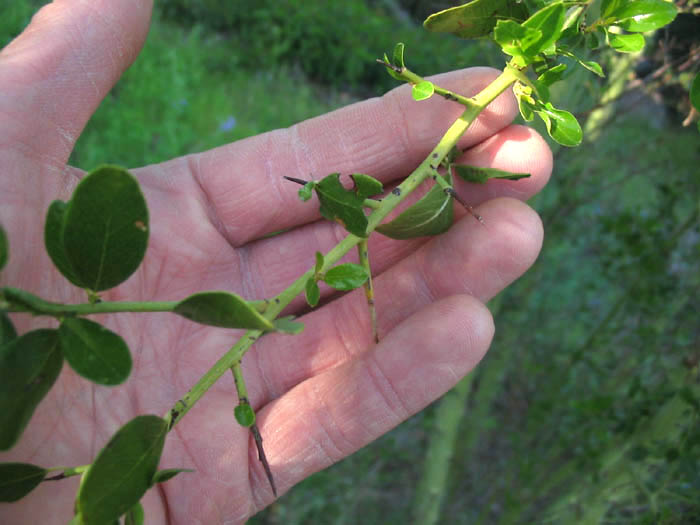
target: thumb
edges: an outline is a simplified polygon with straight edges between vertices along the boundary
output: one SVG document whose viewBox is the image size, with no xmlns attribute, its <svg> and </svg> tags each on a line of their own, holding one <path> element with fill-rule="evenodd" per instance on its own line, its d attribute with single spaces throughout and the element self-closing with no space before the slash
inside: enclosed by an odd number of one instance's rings
<svg viewBox="0 0 700 525">
<path fill-rule="evenodd" d="M 152 0 L 56 0 L 38 11 L 25 31 L 0 51 L 0 116 L 7 124 L 2 137 L 5 147 L 20 144 L 24 152 L 57 162 L 66 163 L 75 142 L 100 102 L 137 56 L 146 38 L 152 7 Z"/>
</svg>

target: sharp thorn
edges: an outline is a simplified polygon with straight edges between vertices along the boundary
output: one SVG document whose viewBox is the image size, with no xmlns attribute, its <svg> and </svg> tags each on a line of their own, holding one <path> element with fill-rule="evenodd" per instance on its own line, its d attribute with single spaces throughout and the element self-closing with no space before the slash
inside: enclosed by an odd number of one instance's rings
<svg viewBox="0 0 700 525">
<path fill-rule="evenodd" d="M 282 177 L 292 182 L 294 182 L 301 185 L 306 185 L 309 181 L 297 178 L 285 176 Z"/>
<path fill-rule="evenodd" d="M 257 427 L 254 423 L 250 428 L 252 434 L 253 434 L 258 454 L 258 459 L 262 464 L 267 478 L 272 490 L 274 496 L 277 497 L 277 491 L 274 479 L 268 462 L 263 448 L 263 443 L 262 437 Z"/>
</svg>

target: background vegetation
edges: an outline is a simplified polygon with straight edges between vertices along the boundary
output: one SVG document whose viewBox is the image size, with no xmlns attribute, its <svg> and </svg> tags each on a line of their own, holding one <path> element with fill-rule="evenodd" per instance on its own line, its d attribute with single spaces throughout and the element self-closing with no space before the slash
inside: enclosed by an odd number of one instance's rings
<svg viewBox="0 0 700 525">
<path fill-rule="evenodd" d="M 688 18 L 690 39 L 668 31 L 658 36 L 641 59 L 603 59 L 608 79 L 601 83 L 590 74 L 574 88 L 558 94 L 561 106 L 587 118 L 588 143 L 577 149 L 557 150 L 553 181 L 531 204 L 543 215 L 547 240 L 536 267 L 492 303 L 497 325 L 496 339 L 486 359 L 454 392 L 349 459 L 308 479 L 256 517 L 250 523 L 409 523 L 417 514 L 454 523 L 700 523 L 700 400 L 698 390 L 700 285 L 699 258 L 700 138 L 694 126 L 683 128 L 684 94 L 697 62 L 697 22 Z M 398 41 L 407 42 L 413 70 L 424 74 L 470 65 L 503 65 L 497 50 L 425 33 L 414 20 L 432 2 L 260 0 L 170 0 L 159 4 L 145 51 L 100 107 L 77 146 L 70 162 L 86 170 L 107 161 L 133 167 L 200 150 L 293 123 L 390 88 L 395 84 L 373 60 Z M 40 1 L 17 0 L 0 16 L 0 45 L 4 45 L 24 27 Z M 677 55 L 672 49 L 685 39 L 687 44 Z M 597 106 L 600 95 L 610 103 Z"/>
</svg>

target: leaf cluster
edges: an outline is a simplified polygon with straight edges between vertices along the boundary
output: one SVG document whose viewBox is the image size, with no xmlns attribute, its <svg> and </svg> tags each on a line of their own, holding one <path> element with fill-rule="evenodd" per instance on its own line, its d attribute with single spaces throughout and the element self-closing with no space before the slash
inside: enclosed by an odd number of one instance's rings
<svg viewBox="0 0 700 525">
<path fill-rule="evenodd" d="M 602 67 L 596 62 L 580 58 L 573 53 L 576 48 L 586 46 L 590 49 L 600 48 L 602 41 L 618 52 L 630 53 L 641 51 L 645 43 L 642 33 L 655 30 L 671 22 L 677 14 L 677 9 L 672 3 L 662 0 L 603 0 L 598 18 L 591 16 L 590 2 L 574 3 L 557 0 L 552 2 L 504 0 L 493 1 L 475 0 L 463 5 L 438 12 L 428 17 L 423 25 L 429 30 L 451 33 L 461 38 L 487 38 L 495 42 L 510 59 L 509 66 L 523 72 L 514 90 L 517 97 L 522 117 L 529 122 L 537 115 L 544 123 L 551 138 L 564 146 L 577 146 L 582 140 L 582 129 L 573 114 L 552 106 L 549 94 L 549 87 L 569 75 L 571 62 L 576 63 L 599 76 L 605 76 Z M 526 74 L 525 69 L 532 69 L 536 76 L 532 78 Z"/>
</svg>

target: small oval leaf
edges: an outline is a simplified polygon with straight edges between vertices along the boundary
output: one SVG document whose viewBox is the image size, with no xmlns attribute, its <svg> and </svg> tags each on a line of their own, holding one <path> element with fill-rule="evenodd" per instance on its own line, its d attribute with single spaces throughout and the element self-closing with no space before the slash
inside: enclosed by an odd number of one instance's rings
<svg viewBox="0 0 700 525">
<path fill-rule="evenodd" d="M 36 487 L 44 478 L 49 471 L 33 464 L 21 463 L 0 463 L 0 502 L 14 502 L 24 497 Z"/>
<path fill-rule="evenodd" d="M 191 295 L 176 305 L 173 312 L 182 316 L 192 321 L 207 325 L 228 328 L 267 330 L 274 330 L 273 324 L 259 313 L 256 308 L 240 297 L 232 293 L 221 291 L 213 291 L 211 292 L 202 292 Z"/>
<path fill-rule="evenodd" d="M 0 271 L 6 265 L 9 255 L 9 246 L 7 236 L 5 231 L 0 224 Z"/>
<path fill-rule="evenodd" d="M 315 263 L 314 272 L 318 274 L 322 269 L 325 261 L 324 259 L 324 255 L 320 252 L 317 251 L 315 254 Z"/>
<path fill-rule="evenodd" d="M 117 334 L 109 330 L 100 324 L 87 319 L 77 318 L 65 318 L 59 328 L 59 338 L 62 352 L 70 366 L 80 375 L 96 383 L 104 385 L 117 385 L 126 380 L 131 370 L 132 364 L 131 356 L 126 342 Z"/>
<path fill-rule="evenodd" d="M 607 34 L 609 45 L 618 52 L 627 53 L 634 53 L 642 51 L 645 45 L 645 40 L 642 34 L 616 34 L 608 32 Z"/>
<path fill-rule="evenodd" d="M 294 321 L 295 317 L 293 316 L 287 316 L 273 320 L 274 330 L 280 332 L 292 335 L 296 335 L 302 332 L 304 328 L 303 323 L 297 322 Z"/>
<path fill-rule="evenodd" d="M 412 89 L 412 95 L 413 99 L 417 101 L 421 101 L 430 98 L 434 93 L 435 89 L 433 84 L 429 81 L 423 81 L 414 85 Z"/>
<path fill-rule="evenodd" d="M 345 263 L 331 268 L 323 277 L 323 281 L 330 286 L 338 290 L 347 291 L 355 289 L 363 285 L 368 280 L 369 276 L 365 269 L 361 265 L 350 263 Z"/>
<path fill-rule="evenodd" d="M 312 307 L 316 307 L 320 300 L 320 290 L 316 281 L 312 276 L 307 282 L 305 286 L 305 296 L 307 303 Z"/>
<path fill-rule="evenodd" d="M 63 359 L 60 349 L 56 330 L 46 329 L 38 329 L 27 333 L 0 346 L 0 450 L 7 450 L 15 444 L 29 421 L 36 407 L 52 387 L 61 370 Z"/>
<path fill-rule="evenodd" d="M 255 414 L 253 410 L 248 403 L 241 403 L 235 407 L 234 412 L 235 417 L 240 426 L 246 427 L 250 427 L 254 424 L 256 419 Z"/>
<path fill-rule="evenodd" d="M 398 67 L 403 69 L 405 67 L 404 58 L 404 49 L 405 47 L 403 43 L 397 43 L 394 49 L 393 54 L 393 60 L 392 62 L 394 66 Z"/>
<path fill-rule="evenodd" d="M 371 177 L 364 175 L 356 174 L 352 176 L 355 182 L 355 188 L 350 190 L 344 188 L 339 179 L 340 173 L 334 173 L 325 177 L 314 186 L 320 202 L 320 213 L 326 219 L 340 223 L 351 233 L 360 237 L 367 237 L 366 231 L 368 223 L 364 210 L 364 200 L 368 197 L 375 194 L 371 191 L 378 189 L 377 185 L 370 182 Z M 378 187 L 381 188 L 381 182 Z"/>
<path fill-rule="evenodd" d="M 77 496 L 76 507 L 86 525 L 108 523 L 117 519 L 136 505 L 151 485 L 159 462 L 167 432 L 167 424 L 162 418 L 152 415 L 145 415 L 136 417 L 120 428 L 100 452 L 84 476 Z"/>
<path fill-rule="evenodd" d="M 63 241 L 63 233 L 65 212 L 68 206 L 66 202 L 55 200 L 50 204 L 46 217 L 44 229 L 44 240 L 46 249 L 52 261 L 61 274 L 69 280 L 73 284 L 80 287 L 88 286 L 78 278 L 66 253 Z"/>
<path fill-rule="evenodd" d="M 490 179 L 500 179 L 517 180 L 530 177 L 531 175 L 527 173 L 513 173 L 500 170 L 493 168 L 488 168 L 453 164 L 454 171 L 459 177 L 468 182 L 485 184 Z"/>
<path fill-rule="evenodd" d="M 116 286 L 131 276 L 141 263 L 147 247 L 149 232 L 149 221 L 147 205 L 136 179 L 125 169 L 115 166 L 101 166 L 83 178 L 76 188 L 64 214 L 63 241 L 66 257 L 83 286 L 94 291 L 102 291 Z"/>
<path fill-rule="evenodd" d="M 566 111 L 554 108 L 549 102 L 540 108 L 537 112 L 545 123 L 549 135 L 557 142 L 562 145 L 571 147 L 576 146 L 581 143 L 583 135 L 582 130 L 576 118 L 570 113 Z"/>
<path fill-rule="evenodd" d="M 390 222 L 377 227 L 376 231 L 394 239 L 407 239 L 440 234 L 448 230 L 452 224 L 454 215 L 452 199 L 437 183 L 428 193 Z"/>
<path fill-rule="evenodd" d="M 175 468 L 171 469 L 165 469 L 157 471 L 152 480 L 152 484 L 162 483 L 167 481 L 171 479 L 180 473 L 185 472 L 194 472 L 194 469 Z"/>
</svg>

